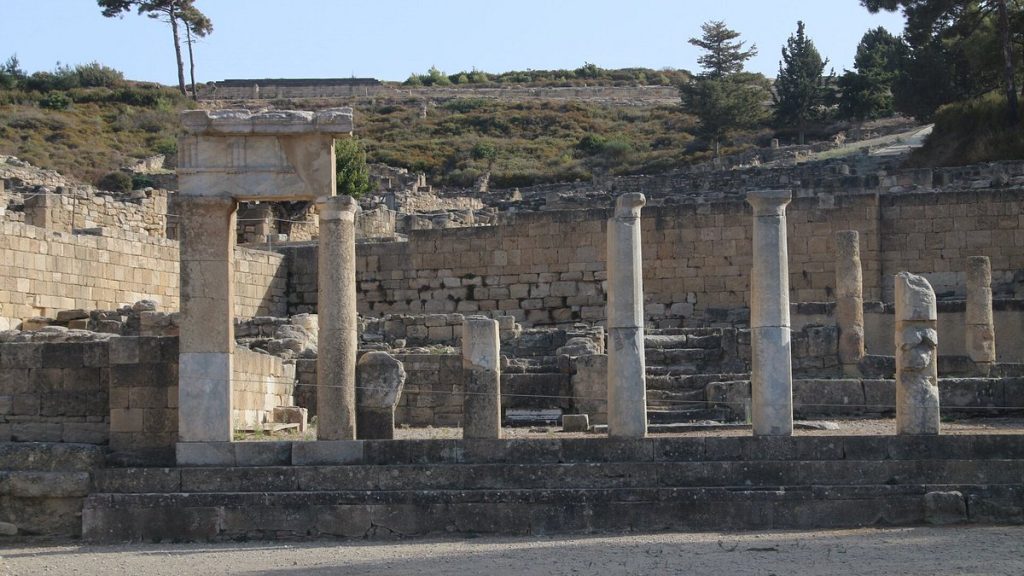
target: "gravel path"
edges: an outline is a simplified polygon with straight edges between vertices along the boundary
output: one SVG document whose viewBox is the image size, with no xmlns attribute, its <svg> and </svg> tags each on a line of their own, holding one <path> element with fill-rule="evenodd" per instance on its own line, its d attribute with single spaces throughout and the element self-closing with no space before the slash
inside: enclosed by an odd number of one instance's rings
<svg viewBox="0 0 1024 576">
<path fill-rule="evenodd" d="M 1024 575 L 1024 527 L 930 527 L 724 534 L 712 533 L 422 540 L 387 542 L 346 541 L 342 542 L 84 546 L 75 545 L 0 548 L 0 576 L 27 575 L 179 576 L 197 574 L 208 576 L 226 574 L 270 576 L 385 574 L 391 576 L 426 576 L 460 574 L 484 574 L 488 576 L 549 575 L 600 576 L 674 574 L 727 576 L 747 574 L 788 576 L 857 574 L 876 575 Z"/>
</svg>

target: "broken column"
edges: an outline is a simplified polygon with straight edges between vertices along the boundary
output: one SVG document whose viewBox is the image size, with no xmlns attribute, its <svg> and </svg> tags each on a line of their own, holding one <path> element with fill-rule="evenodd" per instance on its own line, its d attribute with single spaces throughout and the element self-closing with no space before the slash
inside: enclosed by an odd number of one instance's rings
<svg viewBox="0 0 1024 576">
<path fill-rule="evenodd" d="M 333 196 L 317 199 L 319 219 L 318 286 L 318 327 L 317 390 L 317 435 L 319 440 L 348 440 L 356 438 L 356 357 L 358 342 L 358 325 L 355 265 L 355 217 L 359 207 L 355 200 L 348 196 Z"/>
<path fill-rule="evenodd" d="M 751 191 L 746 197 L 753 209 L 753 263 L 750 284 L 752 364 L 751 384 L 752 388 L 751 415 L 754 435 L 789 436 L 793 429 L 792 376 L 787 237 L 785 209 L 791 199 L 791 191 L 786 190 Z"/>
<path fill-rule="evenodd" d="M 993 315 L 991 282 L 992 278 L 990 259 L 984 256 L 974 256 L 967 259 L 966 285 L 966 344 L 968 355 L 983 372 L 987 373 L 996 360 L 995 335 Z"/>
<path fill-rule="evenodd" d="M 235 347 L 234 328 L 234 273 L 233 256 L 235 241 L 236 202 L 232 198 L 185 196 L 178 201 L 182 214 L 180 232 L 180 307 L 181 313 L 179 351 L 179 440 L 184 442 L 232 441 L 232 355 Z"/>
<path fill-rule="evenodd" d="M 647 432 L 642 268 L 640 212 L 646 201 L 642 193 L 630 193 L 618 197 L 613 217 L 608 220 L 607 229 L 608 407 L 608 429 L 610 437 L 627 438 L 644 438 Z"/>
<path fill-rule="evenodd" d="M 835 240 L 836 250 L 836 314 L 839 333 L 838 354 L 844 374 L 849 377 L 859 377 L 858 364 L 865 355 L 863 305 L 862 270 L 861 266 L 858 231 L 846 230 L 837 232 Z"/>
<path fill-rule="evenodd" d="M 939 434 L 939 397 L 937 373 L 937 311 L 935 293 L 926 278 L 901 271 L 895 278 L 896 401 L 897 434 L 904 435 Z"/>
<path fill-rule="evenodd" d="M 406 377 L 403 363 L 386 352 L 380 351 L 373 351 L 363 354 L 357 365 L 357 439 L 394 439 L 394 412 L 402 391 Z"/>
<path fill-rule="evenodd" d="M 498 321 L 476 315 L 464 319 L 462 339 L 463 367 L 465 378 L 465 389 L 463 405 L 463 438 L 468 439 L 496 439 L 502 437 L 501 426 L 500 381 L 500 350 Z"/>
</svg>

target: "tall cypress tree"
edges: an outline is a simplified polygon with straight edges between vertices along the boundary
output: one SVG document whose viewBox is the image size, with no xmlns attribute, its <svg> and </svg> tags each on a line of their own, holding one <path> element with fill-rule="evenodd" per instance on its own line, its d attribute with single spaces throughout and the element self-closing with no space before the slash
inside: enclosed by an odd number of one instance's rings
<svg viewBox="0 0 1024 576">
<path fill-rule="evenodd" d="M 775 100 L 774 107 L 776 122 L 781 126 L 795 126 L 799 132 L 799 143 L 803 144 L 808 123 L 819 116 L 826 92 L 826 78 L 822 75 L 828 60 L 823 60 L 811 40 L 806 36 L 804 23 L 799 20 L 796 33 L 790 36 L 782 50 L 782 59 L 778 76 L 775 82 Z"/>
</svg>

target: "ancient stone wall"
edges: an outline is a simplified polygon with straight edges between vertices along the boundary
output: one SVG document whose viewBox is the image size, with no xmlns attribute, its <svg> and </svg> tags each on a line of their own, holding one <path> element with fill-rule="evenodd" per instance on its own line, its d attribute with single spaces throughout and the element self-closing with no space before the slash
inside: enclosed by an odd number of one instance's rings
<svg viewBox="0 0 1024 576">
<path fill-rule="evenodd" d="M 500 311 L 529 326 L 604 320 L 605 209 L 517 214 L 499 227 L 411 231 L 407 241 L 358 245 L 360 312 L 377 316 L 392 313 L 471 313 Z M 795 302 L 828 302 L 834 300 L 835 267 L 834 234 L 841 229 L 860 232 L 865 301 L 889 299 L 891 275 L 905 269 L 921 273 L 934 282 L 941 296 L 963 296 L 963 272 L 968 255 L 988 255 L 992 260 L 996 296 L 1013 296 L 1021 289 L 1013 275 L 1024 267 L 1024 224 L 1017 215 L 1022 211 L 1019 192 L 986 190 L 943 193 L 900 194 L 880 197 L 872 194 L 795 199 L 788 211 L 791 300 Z M 750 213 L 741 200 L 644 208 L 642 220 L 646 317 L 659 328 L 745 321 L 751 263 Z M 288 267 L 289 313 L 316 312 L 316 246 L 283 247 Z"/>
<path fill-rule="evenodd" d="M 70 232 L 77 230 L 99 228 L 112 228 L 127 232 L 162 237 L 166 236 L 168 206 L 168 192 L 164 190 L 148 189 L 125 194 L 98 194 L 94 188 L 77 186 L 69 188 L 58 188 L 56 192 L 48 188 L 24 196 L 25 223 L 55 231 Z"/>
<path fill-rule="evenodd" d="M 295 367 L 293 363 L 285 364 L 281 358 L 237 347 L 233 356 L 232 374 L 233 400 L 233 424 L 236 429 L 259 429 L 272 420 L 273 408 L 294 405 L 293 393 L 295 386 Z"/>
<path fill-rule="evenodd" d="M 24 319 L 36 316 L 54 317 L 57 311 L 75 309 L 112 309 L 144 299 L 156 299 L 164 310 L 176 310 L 178 305 L 178 248 L 176 242 L 151 236 L 107 230 L 101 235 L 70 234 L 50 231 L 16 222 L 0 223 L 0 293 L 0 330 L 15 327 Z M 236 252 L 236 316 L 243 317 L 262 315 L 285 315 L 286 272 L 281 254 L 238 248 Z"/>
<path fill-rule="evenodd" d="M 110 445 L 111 451 L 122 452 L 171 448 L 177 440 L 178 422 L 178 339 L 174 337 L 111 337 L 92 341 L 36 342 L 0 342 L 0 442 L 66 442 Z M 280 358 L 238 348 L 233 357 L 234 427 L 251 429 L 269 421 L 274 407 L 293 404 L 295 369 L 293 364 L 284 364 Z"/>
<path fill-rule="evenodd" d="M 292 98 L 340 98 L 382 96 L 405 98 L 441 99 L 462 97 L 471 98 L 519 99 L 523 98 L 619 101 L 643 103 L 674 103 L 678 101 L 678 90 L 671 86 L 636 86 L 620 87 L 606 86 L 584 87 L 523 87 L 513 86 L 490 88 L 413 88 L 389 86 L 381 84 L 351 84 L 310 81 L 304 84 L 292 83 L 276 83 L 272 80 L 254 80 L 242 84 L 232 81 L 232 85 L 210 83 L 201 88 L 199 98 L 206 100 L 226 100 Z"/>
</svg>

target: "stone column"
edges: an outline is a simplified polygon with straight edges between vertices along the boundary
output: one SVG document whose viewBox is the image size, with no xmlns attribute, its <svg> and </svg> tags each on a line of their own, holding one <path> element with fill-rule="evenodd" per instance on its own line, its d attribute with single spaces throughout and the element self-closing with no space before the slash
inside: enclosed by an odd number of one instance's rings
<svg viewBox="0 0 1024 576">
<path fill-rule="evenodd" d="M 895 279 L 896 400 L 897 434 L 904 435 L 939 434 L 939 395 L 937 373 L 937 309 L 934 291 L 926 278 L 901 271 Z"/>
<path fill-rule="evenodd" d="M 356 438 L 356 396 L 355 392 L 358 333 L 357 299 L 355 265 L 355 217 L 360 207 L 350 196 L 332 196 L 317 199 L 319 219 L 318 286 L 317 435 L 319 440 L 350 440 Z"/>
<path fill-rule="evenodd" d="M 187 442 L 231 441 L 233 429 L 232 416 L 232 357 L 235 346 L 234 329 L 234 313 L 235 291 L 233 259 L 236 233 L 236 202 L 233 198 L 184 196 L 177 202 L 182 215 L 180 226 L 180 305 L 181 315 L 179 349 L 179 441 Z"/>
<path fill-rule="evenodd" d="M 753 208 L 753 264 L 750 285 L 752 363 L 752 422 L 754 436 L 791 436 L 793 429 L 792 375 L 787 236 L 785 210 L 791 199 L 791 191 L 787 190 L 751 191 L 746 198 Z"/>
<path fill-rule="evenodd" d="M 501 424 L 500 379 L 500 347 L 498 321 L 483 317 L 471 316 L 464 319 L 462 339 L 463 367 L 465 378 L 465 394 L 463 404 L 463 438 L 468 439 L 496 439 L 502 437 Z"/>
<path fill-rule="evenodd" d="M 647 431 L 645 362 L 641 238 L 640 212 L 647 199 L 640 192 L 621 195 L 616 203 L 614 216 L 607 222 L 607 275 L 608 361 L 608 429 L 610 437 L 625 438 L 644 438 Z"/>
<path fill-rule="evenodd" d="M 380 351 L 373 351 L 363 354 L 357 365 L 357 439 L 394 439 L 394 412 L 404 386 L 406 375 L 403 363 L 386 352 Z"/>
<path fill-rule="evenodd" d="M 995 335 L 992 304 L 991 274 L 991 266 L 989 258 L 984 256 L 975 256 L 967 258 L 966 315 L 966 344 L 968 355 L 986 374 L 996 361 Z"/>
<path fill-rule="evenodd" d="M 858 364 L 865 354 L 864 334 L 862 273 L 859 244 L 859 233 L 853 230 L 838 231 L 835 238 L 836 252 L 836 313 L 839 332 L 838 353 L 844 374 L 849 377 L 860 377 Z"/>
</svg>

